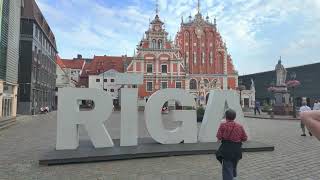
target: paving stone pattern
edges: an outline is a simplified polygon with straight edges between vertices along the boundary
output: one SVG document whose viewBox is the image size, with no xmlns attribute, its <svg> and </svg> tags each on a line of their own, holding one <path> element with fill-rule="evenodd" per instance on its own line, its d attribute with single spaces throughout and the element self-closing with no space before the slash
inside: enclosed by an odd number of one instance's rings
<svg viewBox="0 0 320 180">
<path fill-rule="evenodd" d="M 100 180 L 197 180 L 221 180 L 221 167 L 214 155 L 206 155 L 186 156 L 131 160 L 83 164 L 77 164 L 58 166 L 38 166 L 38 160 L 42 155 L 44 150 L 55 146 L 56 128 L 56 113 L 51 113 L 46 115 L 28 116 L 22 116 L 17 118 L 18 123 L 10 128 L 0 131 L 0 179 L 27 180 L 31 179 L 56 180 L 85 180 L 89 179 Z M 251 153 L 245 153 L 239 165 L 239 180 L 320 180 L 320 142 L 312 137 L 300 137 L 299 121 L 271 120 L 249 119 L 247 119 L 253 140 L 275 145 L 275 152 Z M 113 138 L 119 138 L 120 114 L 116 111 L 107 123 L 107 128 Z M 139 113 L 140 136 L 145 137 L 149 136 L 143 122 L 143 114 Z M 80 133 L 81 138 L 87 138 L 83 128 Z"/>
</svg>

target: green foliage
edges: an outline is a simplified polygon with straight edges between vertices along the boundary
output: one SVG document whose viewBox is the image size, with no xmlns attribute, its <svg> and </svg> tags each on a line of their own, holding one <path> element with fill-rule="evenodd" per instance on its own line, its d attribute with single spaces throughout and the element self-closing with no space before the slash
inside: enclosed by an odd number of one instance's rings
<svg viewBox="0 0 320 180">
<path fill-rule="evenodd" d="M 183 109 L 186 110 L 193 110 L 195 109 L 191 106 L 184 106 Z"/>
<path fill-rule="evenodd" d="M 199 107 L 198 109 L 197 107 L 197 116 L 204 116 L 205 110 L 203 107 Z"/>
<path fill-rule="evenodd" d="M 266 103 L 264 103 L 262 109 L 263 112 L 268 112 L 272 111 L 272 106 L 270 104 Z"/>
</svg>

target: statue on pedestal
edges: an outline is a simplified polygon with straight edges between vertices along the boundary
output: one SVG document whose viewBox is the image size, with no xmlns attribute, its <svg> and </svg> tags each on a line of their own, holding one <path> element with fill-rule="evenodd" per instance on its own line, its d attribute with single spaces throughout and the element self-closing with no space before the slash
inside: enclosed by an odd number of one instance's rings
<svg viewBox="0 0 320 180">
<path fill-rule="evenodd" d="M 285 86 L 286 79 L 287 73 L 287 71 L 281 63 L 281 57 L 280 60 L 278 62 L 278 64 L 277 64 L 275 69 L 276 73 L 277 83 L 276 81 L 276 86 Z"/>
<path fill-rule="evenodd" d="M 255 84 L 253 79 L 251 79 L 251 85 L 250 89 L 251 91 L 255 91 Z"/>
</svg>

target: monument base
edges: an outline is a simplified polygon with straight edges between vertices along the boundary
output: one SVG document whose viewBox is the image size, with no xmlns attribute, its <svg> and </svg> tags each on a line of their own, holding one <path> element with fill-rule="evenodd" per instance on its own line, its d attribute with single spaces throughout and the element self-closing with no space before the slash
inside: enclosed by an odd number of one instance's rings
<svg viewBox="0 0 320 180">
<path fill-rule="evenodd" d="M 103 148 L 95 149 L 90 141 L 80 141 L 80 147 L 76 150 L 48 150 L 43 157 L 39 162 L 40 165 L 58 165 L 78 163 L 100 162 L 105 161 L 125 160 L 141 158 L 165 157 L 172 156 L 192 155 L 209 154 L 214 154 L 218 149 L 220 145 L 219 143 L 205 143 L 185 144 L 183 143 L 171 145 L 165 145 L 157 143 L 153 139 L 149 138 L 143 138 L 139 140 L 139 146 L 124 147 L 119 146 L 120 142 L 119 140 L 114 140 L 115 147 L 109 148 Z M 274 151 L 274 146 L 268 145 L 262 143 L 250 141 L 243 144 L 243 152 L 250 152 Z"/>
<path fill-rule="evenodd" d="M 292 109 L 293 109 L 292 105 L 287 105 L 281 104 L 279 105 L 274 105 L 273 107 L 273 111 L 275 115 L 291 115 L 293 114 Z"/>
</svg>

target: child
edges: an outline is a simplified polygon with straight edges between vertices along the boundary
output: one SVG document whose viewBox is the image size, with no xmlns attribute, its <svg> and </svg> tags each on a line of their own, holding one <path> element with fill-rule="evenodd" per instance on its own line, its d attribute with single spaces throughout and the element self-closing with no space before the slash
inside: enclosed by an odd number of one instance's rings
<svg viewBox="0 0 320 180">
<path fill-rule="evenodd" d="M 223 180 L 232 180 L 237 177 L 237 170 L 236 172 L 237 165 L 239 161 L 242 157 L 242 142 L 247 141 L 247 136 L 245 131 L 242 125 L 239 124 L 234 121 L 236 117 L 236 113 L 234 110 L 230 109 L 225 112 L 226 122 L 221 123 L 219 129 L 217 133 L 217 139 L 222 143 L 216 155 L 218 160 L 222 163 L 222 168 Z"/>
</svg>

